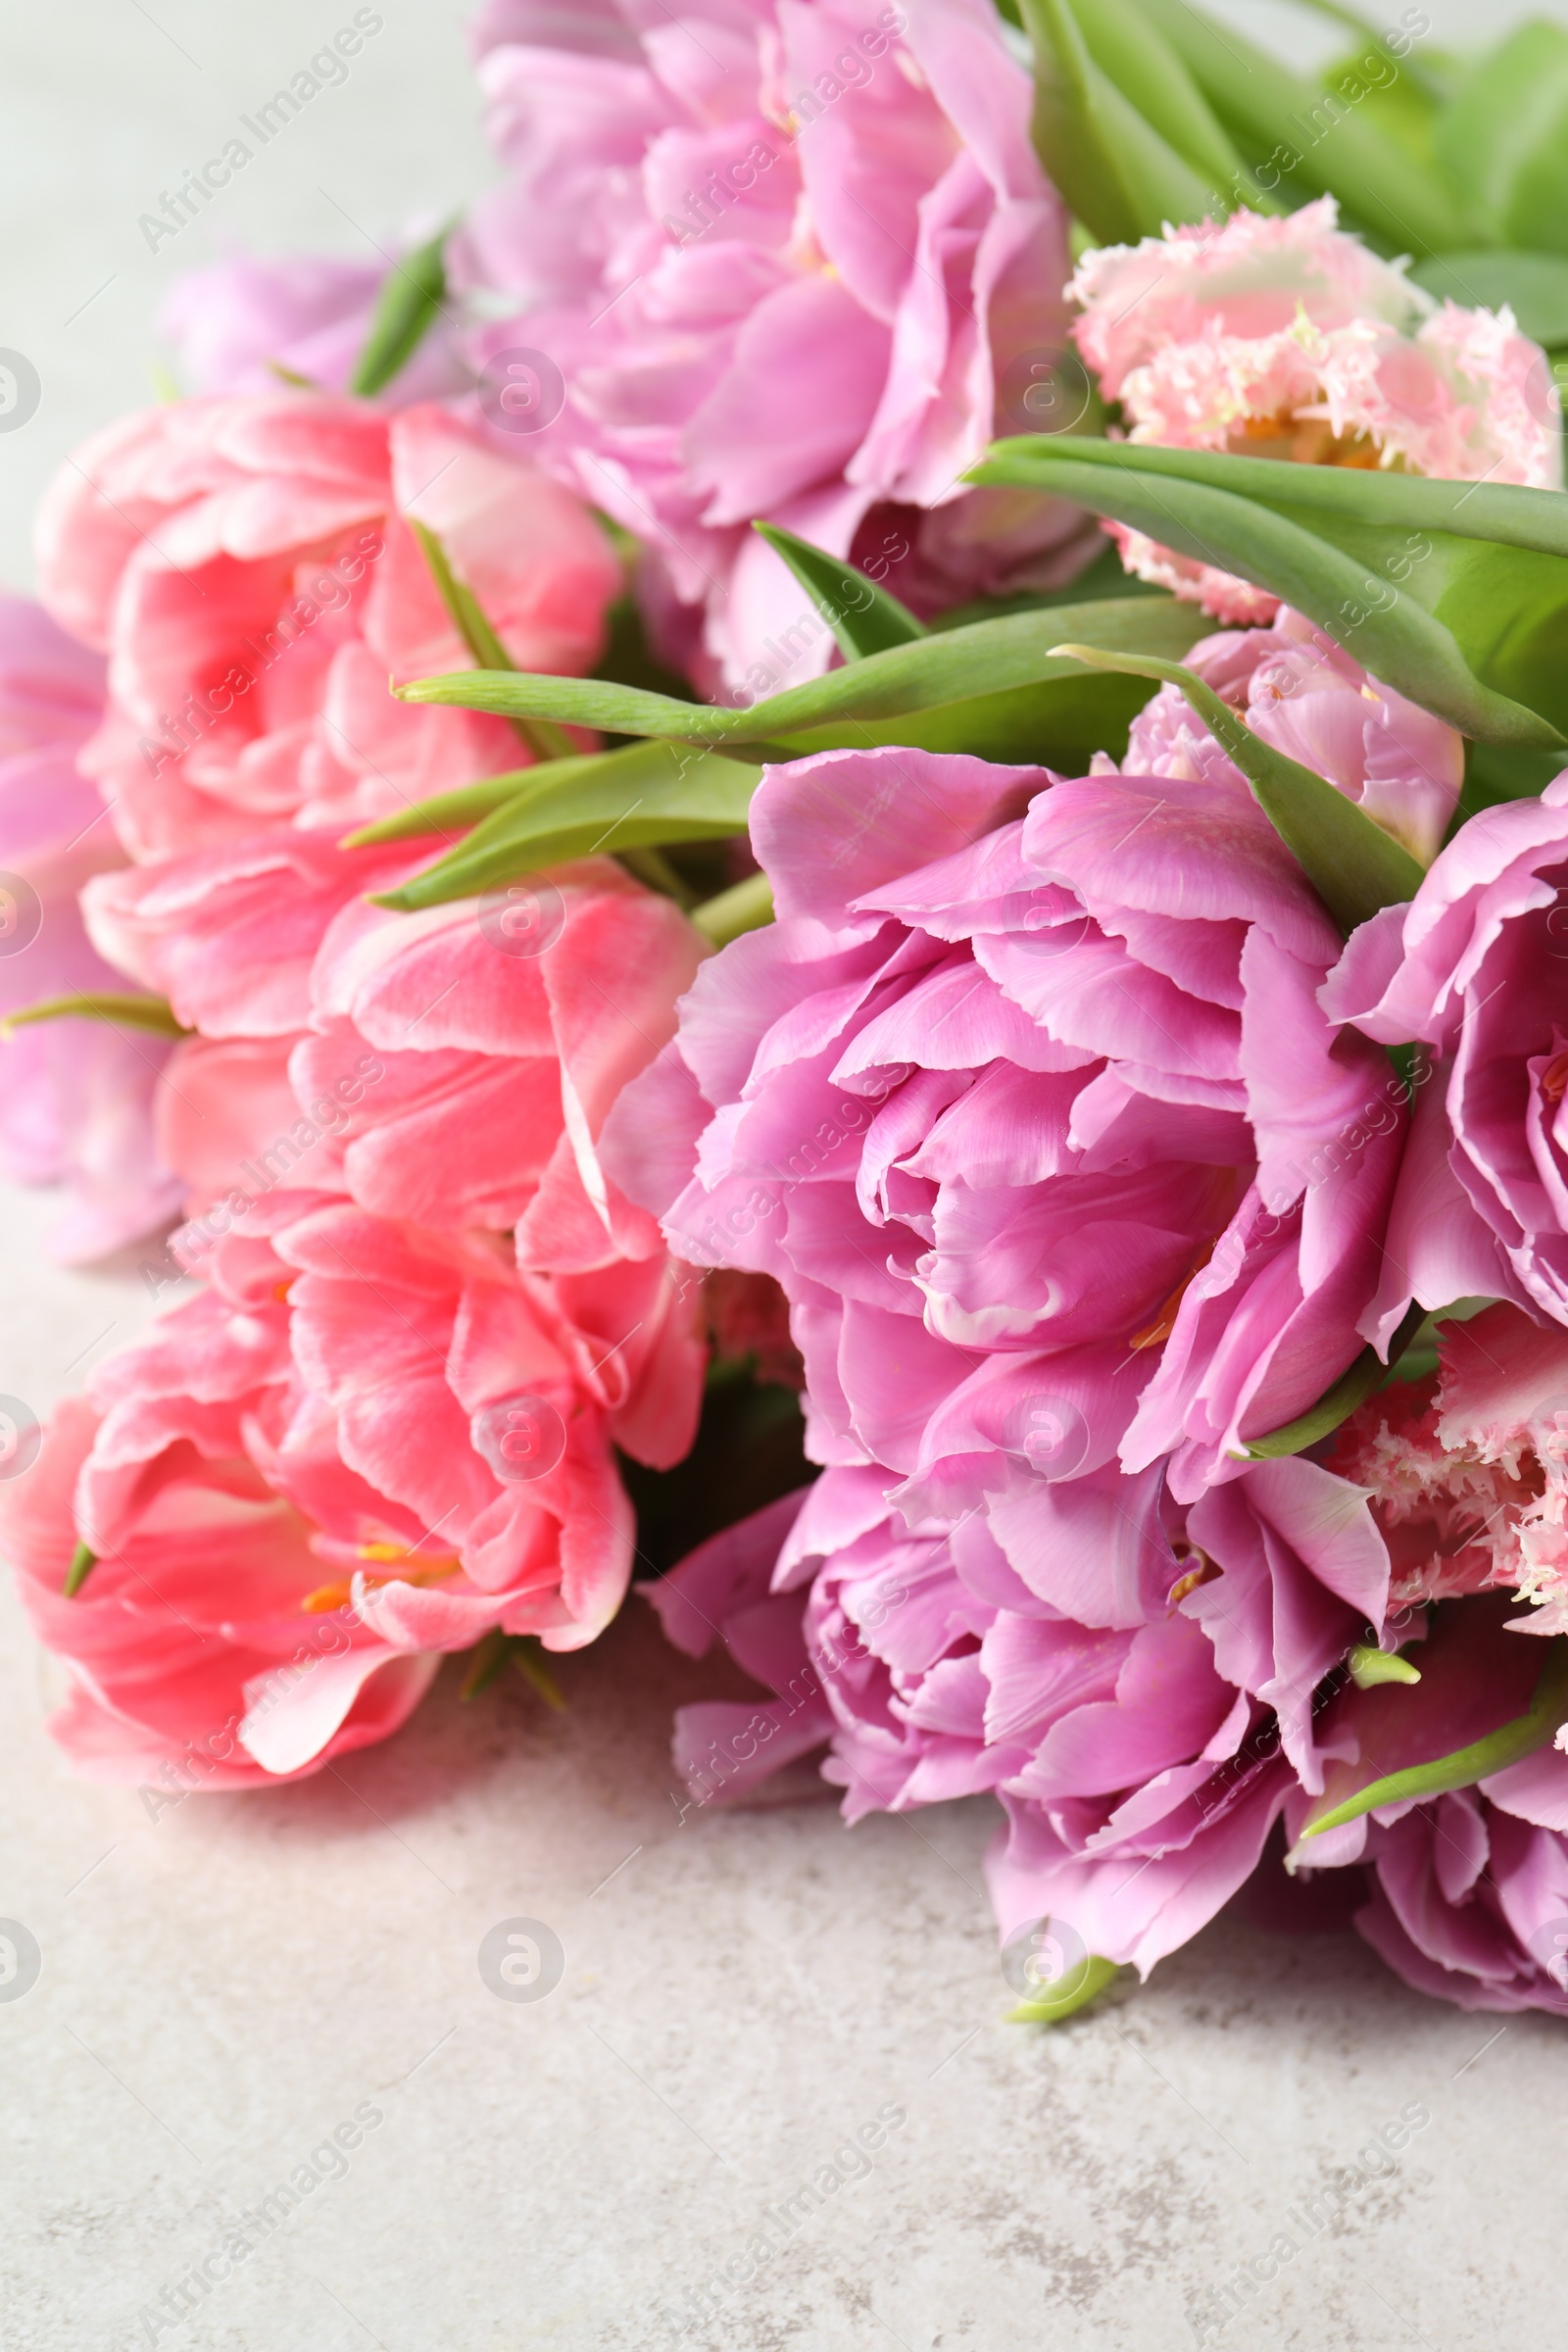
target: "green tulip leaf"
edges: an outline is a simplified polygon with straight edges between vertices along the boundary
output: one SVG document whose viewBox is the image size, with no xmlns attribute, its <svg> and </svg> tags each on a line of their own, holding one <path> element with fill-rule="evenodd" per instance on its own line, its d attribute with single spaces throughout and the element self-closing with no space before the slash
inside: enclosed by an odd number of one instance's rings
<svg viewBox="0 0 1568 2352">
<path fill-rule="evenodd" d="M 1466 75 L 1455 99 L 1440 120 L 1435 137 L 1438 163 L 1482 240 L 1548 253 L 1568 253 L 1568 31 L 1538 18 L 1523 24 Z"/>
<path fill-rule="evenodd" d="M 1289 182 L 1315 194 L 1334 194 L 1355 220 L 1396 253 L 1439 253 L 1474 241 L 1443 177 L 1379 127 L 1368 102 L 1396 69 L 1380 41 L 1369 38 L 1365 55 L 1376 72 L 1344 67 L 1328 90 L 1300 78 L 1235 29 L 1229 21 L 1221 28 L 1185 0 L 1136 0 L 1145 17 L 1177 54 L 1237 148 L 1245 171 L 1268 190 Z"/>
<path fill-rule="evenodd" d="M 350 849 L 444 834 L 457 838 L 537 782 L 537 766 L 486 777 L 429 798 L 360 828 L 343 838 L 342 847 Z M 559 782 L 569 766 L 574 772 L 593 771 L 604 755 L 590 755 L 550 763 L 554 781 Z"/>
<path fill-rule="evenodd" d="M 1002 761 L 1045 761 L 1063 769 L 1102 749 L 1118 753 L 1131 718 L 1148 698 L 1125 681 L 1089 678 L 1078 664 L 1054 661 L 1048 650 L 1063 634 L 1088 644 L 1180 658 L 1209 626 L 1202 614 L 1169 597 L 1129 597 L 1019 613 L 927 636 L 875 654 L 742 710 L 697 705 L 598 680 L 468 671 L 401 688 L 403 699 L 474 708 L 680 742 L 742 757 L 790 758 L 831 748 L 870 748 L 882 744 L 971 754 Z"/>
<path fill-rule="evenodd" d="M 405 884 L 376 898 L 375 903 L 404 912 L 495 889 L 540 868 L 598 854 L 622 854 L 671 843 L 726 838 L 745 831 L 759 765 L 664 741 L 647 741 L 590 760 L 551 762 L 523 774 L 523 786 L 478 824 L 458 846 Z"/>
<path fill-rule="evenodd" d="M 443 252 L 452 226 L 449 222 L 434 238 L 392 268 L 381 288 L 368 331 L 350 383 L 350 391 L 361 398 L 371 398 L 392 381 L 410 360 L 443 307 L 448 294 Z"/>
<path fill-rule="evenodd" d="M 776 525 L 756 521 L 753 527 L 790 568 L 830 627 L 846 662 L 921 638 L 926 632 L 912 613 L 893 595 L 848 562 L 832 556 Z"/>
<path fill-rule="evenodd" d="M 1022 0 L 1021 16 L 1034 43 L 1036 82 L 1033 135 L 1043 165 L 1075 215 L 1102 242 L 1128 242 L 1159 233 L 1164 221 L 1195 222 L 1204 218 L 1214 202 L 1212 187 L 1152 125 L 1101 67 L 1069 0 Z M 1124 46 L 1113 23 L 1107 34 L 1095 36 L 1095 47 L 1119 52 Z"/>
<path fill-rule="evenodd" d="M 998 442 L 968 479 L 1056 492 L 1131 525 L 1198 561 L 1221 565 L 1275 593 L 1337 640 L 1375 677 L 1478 740 L 1528 749 L 1559 746 L 1568 730 L 1568 501 L 1560 492 L 1152 447 L 1054 435 Z"/>
<path fill-rule="evenodd" d="M 1157 138 L 1202 181 L 1211 206 L 1222 190 L 1231 190 L 1243 168 L 1236 150 L 1179 55 L 1131 0 L 1070 0 L 1089 56 Z M 1254 186 L 1249 199 L 1264 210 L 1274 209 L 1271 200 Z"/>
</svg>

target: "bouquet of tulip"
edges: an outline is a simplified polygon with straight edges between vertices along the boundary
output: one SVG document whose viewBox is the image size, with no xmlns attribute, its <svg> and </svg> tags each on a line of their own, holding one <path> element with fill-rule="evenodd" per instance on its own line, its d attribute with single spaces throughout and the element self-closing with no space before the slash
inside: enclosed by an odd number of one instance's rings
<svg viewBox="0 0 1568 2352">
<path fill-rule="evenodd" d="M 1412 1985 L 1476 2009 L 1568 2008 L 1568 514 L 1552 348 L 1568 343 L 1560 123 L 1568 36 L 1537 24 L 1465 69 L 1428 52 L 1419 10 L 1312 85 L 1168 0 L 694 0 L 680 22 L 636 0 L 487 0 L 473 32 L 503 180 L 465 222 L 373 275 L 315 261 L 224 263 L 183 285 L 164 319 L 190 394 L 110 426 L 78 454 L 38 517 L 40 605 L 0 611 L 10 1059 L 1 1143 L 13 1173 L 69 1187 L 61 1251 L 84 1259 L 147 1235 L 145 1276 L 174 1303 L 8 1457 L 2 1531 L 33 1627 L 73 1677 L 55 1732 L 81 1771 L 172 1791 L 281 1782 L 397 1731 L 453 1651 L 472 1691 L 510 1662 L 553 1698 L 548 1656 L 594 1641 L 634 1575 L 682 1650 L 729 1649 L 758 1691 L 682 1710 L 674 1749 L 693 1804 L 742 1801 L 780 1765 L 816 1757 L 850 1818 L 994 1791 L 993 1896 L 1020 2017 L 1052 2021 L 1183 1943 L 1231 1898 L 1346 1917 Z"/>
</svg>

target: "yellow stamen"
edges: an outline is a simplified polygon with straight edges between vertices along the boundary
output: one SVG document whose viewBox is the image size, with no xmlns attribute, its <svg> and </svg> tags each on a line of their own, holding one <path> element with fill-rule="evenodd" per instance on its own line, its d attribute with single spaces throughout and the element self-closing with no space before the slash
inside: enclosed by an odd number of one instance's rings
<svg viewBox="0 0 1568 2352">
<path fill-rule="evenodd" d="M 409 1552 L 385 1544 L 358 1546 L 361 1556 L 387 1562 L 406 1563 L 398 1576 L 366 1576 L 367 1588 L 374 1590 L 399 1581 L 418 1588 L 442 1581 L 461 1570 L 461 1561 L 454 1556 L 440 1556 L 421 1563 Z M 303 1613 L 326 1613 L 352 1604 L 354 1580 L 349 1579 L 322 1586 L 305 1596 L 300 1605 Z"/>
<path fill-rule="evenodd" d="M 1199 1565 L 1183 1574 L 1173 1585 L 1168 1595 L 1168 1605 L 1172 1610 L 1188 1593 L 1215 1578 L 1219 1573 L 1215 1564 L 1205 1553 L 1198 1553 Z"/>
</svg>

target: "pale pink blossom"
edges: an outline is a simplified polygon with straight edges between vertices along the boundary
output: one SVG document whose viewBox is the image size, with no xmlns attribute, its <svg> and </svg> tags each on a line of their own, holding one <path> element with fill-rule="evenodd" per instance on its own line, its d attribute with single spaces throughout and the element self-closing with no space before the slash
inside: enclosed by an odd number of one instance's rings
<svg viewBox="0 0 1568 2352">
<path fill-rule="evenodd" d="M 398 1727 L 429 1685 L 440 1652 L 469 1647 L 495 1627 L 564 1651 L 591 1642 L 618 1607 L 631 1567 L 634 1530 L 613 1448 L 659 1463 L 678 1458 L 692 1439 L 701 1356 L 693 1315 L 659 1262 L 560 1281 L 521 1274 L 499 1235 L 440 1235 L 370 1215 L 329 1191 L 278 1188 L 246 1202 L 204 1255 L 205 1289 L 98 1369 L 50 1425 L 39 1461 L 0 1494 L 5 1544 L 36 1633 L 71 1668 L 74 1694 L 52 1728 L 78 1768 L 94 1777 L 194 1787 L 244 1786 L 309 1771 Z M 68 1599 L 62 1586 L 78 1544 L 97 1556 L 82 1592 Z M 223 1086 L 199 1046 L 181 1075 Z"/>
<path fill-rule="evenodd" d="M 122 857 L 101 796 L 77 765 L 77 754 L 103 718 L 104 670 L 101 659 L 66 636 L 39 606 L 21 598 L 0 598 L 0 1015 L 59 997 L 126 992 L 125 975 L 96 952 L 84 929 L 77 897 L 88 878 L 121 864 Z M 62 1213 L 49 1240 L 53 1253 L 71 1262 L 102 1257 L 165 1223 L 178 1210 L 182 1187 L 155 1150 L 152 1125 L 153 1091 L 170 1047 L 158 1036 L 80 1017 L 20 1028 L 0 1049 L 0 1162 L 16 1182 L 62 1187 Z"/>
<path fill-rule="evenodd" d="M 662 574 L 668 648 L 708 686 L 756 695 L 826 668 L 834 643 L 796 580 L 750 526 L 767 518 L 872 571 L 918 611 L 1004 588 L 1054 584 L 1087 561 L 1094 543 L 1076 510 L 1031 495 L 964 489 L 960 477 L 997 433 L 1021 429 L 1031 368 L 1065 346 L 1066 216 L 1030 143 L 1031 78 L 1009 50 L 989 0 L 697 0 L 677 13 L 621 0 L 591 11 L 487 7 L 478 24 L 479 74 L 505 179 L 479 201 L 453 254 L 460 277 L 514 296 L 517 313 L 480 340 L 502 381 L 508 354 L 542 354 L 552 391 L 531 446 L 647 546 L 649 574 Z"/>
<path fill-rule="evenodd" d="M 1338 225 L 1335 199 L 1326 196 L 1279 219 L 1240 211 L 1225 221 L 1175 226 L 1135 246 L 1099 248 L 1084 256 L 1068 291 L 1084 308 L 1074 332 L 1105 398 L 1120 401 L 1132 442 L 1364 467 L 1397 467 L 1438 477 L 1561 486 L 1561 435 L 1547 362 L 1505 307 L 1495 314 L 1434 301 L 1407 277 L 1404 265 L 1385 263 Z M 1232 622 L 1266 620 L 1276 608 L 1271 595 L 1214 565 L 1165 549 L 1139 530 L 1109 525 L 1129 568 Z"/>
<path fill-rule="evenodd" d="M 473 667 L 409 524 L 434 531 L 518 667 L 578 671 L 595 660 L 621 570 L 601 529 L 574 495 L 514 449 L 499 454 L 434 403 L 388 415 L 367 404 L 283 390 L 267 397 L 184 401 L 124 418 L 91 440 L 47 493 L 38 521 L 41 596 L 61 624 L 109 656 L 109 710 L 80 758 L 112 803 L 121 839 L 138 861 L 210 847 L 283 823 L 344 829 L 482 774 L 526 765 L 528 755 L 506 721 L 460 710 L 403 705 L 387 694 L 388 681 Z"/>
<path fill-rule="evenodd" d="M 1458 731 L 1370 676 L 1351 657 L 1289 607 L 1279 607 L 1269 628 L 1219 633 L 1194 646 L 1186 663 L 1229 705 L 1265 743 L 1329 780 L 1426 866 L 1436 858 L 1454 814 L 1464 779 L 1464 742 Z M 1124 767 L 1128 773 L 1241 781 L 1239 772 L 1176 686 L 1162 687 L 1133 721 Z M 1095 768 L 1111 773 L 1116 763 L 1101 756 Z"/>
</svg>

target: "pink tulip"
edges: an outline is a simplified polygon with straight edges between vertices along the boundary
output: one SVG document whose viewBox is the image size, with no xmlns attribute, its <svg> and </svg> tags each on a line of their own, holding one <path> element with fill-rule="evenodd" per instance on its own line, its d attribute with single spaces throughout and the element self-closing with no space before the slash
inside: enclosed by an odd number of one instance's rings
<svg viewBox="0 0 1568 2352">
<path fill-rule="evenodd" d="M 1466 823 L 1435 862 L 1409 906 L 1386 909 L 1354 934 L 1323 995 L 1332 1015 L 1390 1045 L 1422 1040 L 1437 1057 L 1424 1079 L 1391 1219 L 1380 1315 L 1386 1323 L 1411 1296 L 1433 1309 L 1464 1297 L 1508 1298 L 1568 1324 L 1568 1118 L 1564 1108 L 1568 1030 L 1562 1011 L 1568 914 L 1561 879 L 1568 864 L 1568 774 L 1541 796 L 1485 809 Z"/>
<path fill-rule="evenodd" d="M 1464 779 L 1464 741 L 1457 731 L 1368 675 L 1349 656 L 1289 608 L 1280 607 L 1270 628 L 1220 633 L 1194 646 L 1186 662 L 1267 744 L 1331 781 L 1426 866 L 1436 858 L 1454 812 Z M 1124 766 L 1129 773 L 1237 778 L 1238 772 L 1176 686 L 1163 686 L 1134 721 Z"/>
<path fill-rule="evenodd" d="M 1373 1896 L 1354 1924 L 1380 1956 L 1413 1988 L 1470 2010 L 1509 2012 L 1535 2008 L 1568 2016 L 1568 1771 L 1554 1758 L 1551 1794 L 1540 1798 L 1503 1805 L 1467 1788 L 1422 1805 L 1372 1832 L 1366 1852 L 1373 1874 Z M 1526 1805 L 1539 1800 L 1550 1823 Z"/>
<path fill-rule="evenodd" d="M 359 1100 L 343 1130 L 340 1182 L 372 1212 L 434 1226 L 514 1231 L 520 1261 L 563 1273 L 664 1256 L 657 1222 L 605 1175 L 596 1147 L 615 1097 L 672 1036 L 677 1000 L 694 979 L 705 943 L 671 901 L 644 889 L 608 858 L 582 860 L 475 901 L 457 901 L 410 917 L 368 905 L 367 893 L 391 886 L 428 854 L 407 847 L 346 851 L 315 829 L 292 828 L 103 878 L 86 896 L 93 935 L 120 966 L 170 997 L 181 1020 L 210 1039 L 283 1040 L 301 1118 L 371 1051 L 381 1059 L 383 1079 Z M 172 1073 L 163 1107 L 167 1132 L 185 1132 L 187 1080 Z M 265 1142 L 287 1130 L 273 1115 Z"/>
<path fill-rule="evenodd" d="M 1106 398 L 1120 401 L 1135 443 L 1226 451 L 1309 463 L 1400 468 L 1446 478 L 1561 486 L 1562 457 L 1551 376 L 1544 353 L 1519 332 L 1512 315 L 1439 304 L 1338 225 L 1335 200 L 1326 197 L 1276 219 L 1240 211 L 1224 222 L 1167 227 L 1162 237 L 1088 252 L 1067 291 L 1084 307 L 1075 336 Z M 1174 554 L 1139 531 L 1111 525 L 1129 568 L 1230 621 L 1265 621 L 1276 609 L 1273 597 L 1216 566 Z"/>
<path fill-rule="evenodd" d="M 436 1225 L 483 1226 L 514 1232 L 519 1263 L 564 1272 L 665 1257 L 657 1222 L 607 1177 L 597 1145 L 616 1096 L 674 1034 L 676 1002 L 695 978 L 705 943 L 673 903 L 643 888 L 606 858 L 562 866 L 492 896 L 400 916 L 351 898 L 327 928 L 312 970 L 310 1029 L 290 1062 L 301 1101 L 317 1096 L 369 1046 L 385 1062 L 387 1077 L 353 1118 L 345 1145 L 345 1183 L 365 1207 Z"/>
<path fill-rule="evenodd" d="M 1512 2011 L 1534 2006 L 1568 2014 L 1568 1759 L 1557 1745 L 1545 1743 L 1475 1783 L 1418 1804 L 1396 1800 L 1315 1837 L 1303 1836 L 1310 1799 L 1301 1791 L 1290 1795 L 1285 1814 L 1297 1869 L 1312 1872 L 1368 1866 L 1372 1900 L 1355 1917 L 1356 1927 L 1396 1971 L 1416 1988 L 1470 2009 Z M 1322 1713 L 1320 1734 L 1325 1751 L 1341 1759 L 1339 1770 L 1373 1779 L 1454 1752 L 1527 1712 L 1547 1657 L 1542 1644 L 1520 1640 L 1503 1595 L 1446 1599 L 1430 1618 L 1408 1611 L 1406 1653 L 1419 1669 L 1419 1683 L 1343 1688 Z M 1461 1387 L 1480 1374 L 1480 1352 L 1459 1370 Z M 1491 1382 L 1494 1396 L 1516 1382 L 1505 1372 Z"/>
<path fill-rule="evenodd" d="M 527 428 L 542 457 L 644 542 L 704 633 L 688 654 L 700 676 L 754 696 L 826 667 L 833 642 L 796 581 L 748 525 L 763 516 L 870 570 L 916 608 L 935 609 L 1004 586 L 1054 585 L 1093 552 L 1081 515 L 1055 502 L 962 490 L 959 477 L 997 433 L 1036 427 L 1030 397 L 1088 405 L 1080 369 L 1058 381 L 1065 340 L 1066 219 L 1029 141 L 1030 77 L 1008 50 L 989 0 L 699 1 L 677 19 L 631 9 L 486 9 L 476 31 L 492 137 L 508 175 L 477 207 L 454 256 L 467 282 L 513 294 L 518 313 L 482 339 L 498 438 Z M 519 358 L 516 415 L 504 414 L 508 362 Z"/>
<path fill-rule="evenodd" d="M 633 1526 L 612 1447 L 657 1462 L 676 1458 L 690 1443 L 701 1365 L 692 1306 L 662 1262 L 554 1281 L 518 1273 L 500 1236 L 433 1234 L 370 1216 L 331 1193 L 330 1154 L 304 1175 L 327 1190 L 256 1187 L 201 1254 L 209 1287 L 94 1373 L 87 1397 L 62 1406 L 35 1468 L 5 1491 L 3 1533 L 38 1636 L 70 1665 L 75 1689 L 55 1732 L 79 1768 L 98 1777 L 223 1787 L 297 1775 L 397 1728 L 428 1685 L 440 1651 L 468 1647 L 495 1627 L 564 1651 L 589 1642 L 616 1610 L 630 1571 Z M 78 1542 L 99 1555 L 83 1592 L 68 1600 L 62 1582 Z M 206 1046 L 185 1049 L 181 1077 L 201 1083 Z M 219 1103 L 233 1078 L 207 1060 Z M 689 1400 L 685 1427 L 674 1427 L 671 1394 Z"/>
<path fill-rule="evenodd" d="M 0 1014 L 62 996 L 125 991 L 125 978 L 93 952 L 76 902 L 86 878 L 118 864 L 122 857 L 98 790 L 77 770 L 76 755 L 103 715 L 103 663 L 63 634 L 39 607 L 22 598 L 0 598 Z M 169 1046 L 157 1036 L 78 1018 L 22 1028 L 0 1051 L 0 1159 L 13 1181 L 64 1187 L 66 1206 L 49 1242 L 53 1253 L 71 1262 L 101 1257 L 166 1223 L 177 1210 L 182 1189 L 153 1149 L 152 1094 Z"/>
<path fill-rule="evenodd" d="M 196 394 L 266 395 L 292 377 L 330 393 L 346 393 L 366 345 L 378 301 L 398 268 L 352 263 L 305 252 L 272 257 L 238 253 L 183 273 L 160 310 L 159 329 L 174 350 L 183 386 Z M 384 405 L 402 406 L 457 393 L 466 381 L 445 321 L 438 319 L 412 359 L 379 396 Z"/>
<path fill-rule="evenodd" d="M 500 457 L 434 404 L 387 415 L 362 403 L 284 392 L 256 398 L 192 400 L 131 416 L 98 434 L 57 479 L 39 514 L 39 568 L 45 605 L 74 635 L 109 653 L 110 710 L 81 760 L 105 791 L 125 847 L 140 860 L 220 846 L 283 822 L 344 829 L 473 777 L 527 763 L 516 735 L 503 720 L 396 703 L 386 681 L 474 666 L 437 592 L 409 521 L 435 532 L 518 667 L 577 671 L 595 660 L 621 570 L 599 527 L 570 493 L 512 451 Z"/>
<path fill-rule="evenodd" d="M 676 1043 L 623 1094 L 605 1131 L 603 1158 L 621 1189 L 661 1214 L 669 1246 L 690 1262 L 761 1269 L 783 1284 L 807 1370 L 809 1450 L 820 1462 L 886 1464 L 906 1517 L 956 1517 L 982 1503 L 1014 1568 L 1106 1518 L 1119 1477 L 1166 1458 L 1181 1501 L 1238 1474 L 1242 1448 L 1311 1405 L 1371 1336 L 1385 1222 L 1404 1129 L 1403 1089 L 1375 1048 L 1325 1021 L 1315 997 L 1341 944 L 1295 864 L 1240 781 L 1100 775 L 1068 782 L 963 758 L 898 750 L 831 753 L 766 772 L 754 804 L 753 846 L 772 881 L 779 920 L 707 962 L 683 1005 Z"/>
<path fill-rule="evenodd" d="M 948 1531 L 905 1523 L 887 1501 L 889 1475 L 875 1465 L 828 1470 L 818 1484 L 707 1544 L 648 1593 L 675 1644 L 701 1656 L 717 1637 L 771 1697 L 692 1705 L 677 1716 L 674 1757 L 696 1803 L 749 1796 L 772 1771 L 829 1740 L 823 1777 L 843 1788 L 847 1821 L 995 1789 L 1008 1814 L 988 1867 L 1003 1935 L 1047 1916 L 1091 1953 L 1147 1969 L 1202 1926 L 1255 1867 L 1266 1835 L 1294 1788 L 1322 1790 L 1325 1757 L 1314 1736 L 1314 1695 L 1353 1642 L 1383 1625 L 1389 1556 L 1360 1494 L 1311 1462 L 1261 1463 L 1181 1515 L 1150 1481 L 1123 1480 L 1123 1538 L 1042 1547 L 1020 1574 L 978 1515 Z"/>
</svg>

